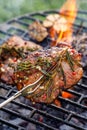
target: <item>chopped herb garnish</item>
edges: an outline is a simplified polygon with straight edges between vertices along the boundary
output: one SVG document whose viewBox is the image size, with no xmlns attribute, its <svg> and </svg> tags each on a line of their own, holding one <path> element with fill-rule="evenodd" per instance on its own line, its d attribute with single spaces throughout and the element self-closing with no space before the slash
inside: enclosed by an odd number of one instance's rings
<svg viewBox="0 0 87 130">
<path fill-rule="evenodd" d="M 70 66 L 72 71 L 74 71 L 73 66 L 74 65 L 72 57 L 68 51 L 67 49 L 66 51 L 66 57 Z"/>
</svg>

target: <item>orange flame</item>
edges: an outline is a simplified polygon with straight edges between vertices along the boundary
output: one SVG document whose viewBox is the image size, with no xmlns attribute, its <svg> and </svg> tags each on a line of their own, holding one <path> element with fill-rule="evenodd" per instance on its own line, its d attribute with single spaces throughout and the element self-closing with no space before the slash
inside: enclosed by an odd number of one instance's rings
<svg viewBox="0 0 87 130">
<path fill-rule="evenodd" d="M 60 10 L 60 13 L 64 15 L 66 18 L 68 23 L 74 23 L 77 13 L 76 0 L 67 0 L 67 1 L 62 7 Z"/>
<path fill-rule="evenodd" d="M 66 92 L 62 92 L 62 97 L 65 98 L 73 98 L 75 96 L 70 93 Z"/>
<path fill-rule="evenodd" d="M 58 28 L 57 26 L 55 27 L 54 28 L 54 29 L 58 35 L 58 38 L 56 40 L 56 44 L 52 43 L 54 44 L 50 44 L 53 46 L 57 45 L 57 43 L 61 41 L 65 41 L 70 42 L 72 39 L 73 28 L 72 30 L 73 26 L 73 24 L 75 20 L 77 13 L 76 0 L 67 0 L 65 4 L 64 4 L 60 10 L 60 12 L 61 22 L 60 20 L 61 24 L 60 26 L 60 22 L 58 26 L 61 27 L 60 28 L 60 32 L 59 29 L 58 30 L 58 32 L 56 28 Z M 51 33 L 52 35 L 52 32 Z"/>
<path fill-rule="evenodd" d="M 68 27 L 65 33 L 66 34 L 64 34 L 67 39 L 71 40 L 72 36 L 73 30 L 72 31 L 73 24 L 75 20 L 77 13 L 76 0 L 67 0 L 67 1 L 63 6 L 60 11 L 61 14 L 65 15 L 65 17 L 67 21 L 67 27 Z"/>
</svg>

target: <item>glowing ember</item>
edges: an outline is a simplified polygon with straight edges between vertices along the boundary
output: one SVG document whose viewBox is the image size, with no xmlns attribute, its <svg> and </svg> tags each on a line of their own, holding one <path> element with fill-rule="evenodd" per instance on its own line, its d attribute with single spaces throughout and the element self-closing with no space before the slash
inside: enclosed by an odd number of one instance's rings
<svg viewBox="0 0 87 130">
<path fill-rule="evenodd" d="M 55 99 L 54 102 L 55 105 L 61 107 L 61 102 L 59 100 Z"/>
<path fill-rule="evenodd" d="M 72 98 L 75 97 L 71 94 L 67 92 L 62 92 L 62 97 L 67 98 Z"/>
</svg>

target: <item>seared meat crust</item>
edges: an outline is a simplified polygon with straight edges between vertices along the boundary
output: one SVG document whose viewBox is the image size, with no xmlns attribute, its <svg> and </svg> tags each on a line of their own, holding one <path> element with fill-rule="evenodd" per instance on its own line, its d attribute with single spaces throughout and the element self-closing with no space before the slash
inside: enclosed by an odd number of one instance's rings
<svg viewBox="0 0 87 130">
<path fill-rule="evenodd" d="M 6 83 L 7 84 L 13 84 L 17 86 L 18 90 L 19 90 L 26 86 L 27 85 L 31 84 L 38 80 L 42 75 L 43 77 L 43 78 L 39 83 L 40 85 L 38 89 L 30 95 L 26 95 L 27 93 L 28 92 L 33 91 L 38 85 L 38 84 L 33 87 L 28 88 L 25 92 L 24 95 L 31 100 L 35 102 L 39 102 L 50 103 L 58 96 L 60 89 L 67 88 L 67 89 L 74 85 L 75 84 L 81 79 L 83 72 L 83 70 L 80 64 L 81 56 L 76 50 L 72 49 L 71 48 L 67 46 L 53 47 L 49 49 L 45 50 L 39 50 L 31 52 L 27 46 L 29 47 L 30 46 L 31 48 L 31 44 L 29 41 L 29 44 L 25 45 L 25 41 L 24 41 L 18 37 L 13 37 L 10 39 L 0 47 L 0 81 L 2 81 Z M 35 49 L 37 45 L 35 43 L 35 46 L 33 44 L 33 48 L 35 47 Z M 40 48 L 42 47 L 38 46 L 38 50 Z M 22 51 L 21 49 L 22 47 Z"/>
<path fill-rule="evenodd" d="M 67 89 L 69 88 L 78 82 L 82 76 L 83 72 L 82 68 L 80 64 L 81 55 L 79 54 L 74 50 L 66 47 L 67 48 L 62 48 L 54 47 L 52 48 L 47 50 L 37 51 L 32 53 L 25 59 L 18 64 L 16 70 L 14 74 L 14 79 L 16 82 L 16 83 L 18 90 L 22 89 L 25 86 L 35 82 L 36 80 L 40 78 L 40 76 L 44 75 L 44 77 L 42 81 L 41 79 L 40 86 L 33 94 L 25 96 L 35 102 L 41 102 L 50 103 L 58 96 L 59 92 L 60 89 L 67 88 Z M 35 88 L 37 85 L 33 87 L 26 90 L 26 93 L 35 89 Z M 52 70 L 52 67 L 56 68 Z M 50 70 L 50 71 L 47 70 L 51 69 Z M 25 93 L 24 95 L 26 95 Z"/>
<path fill-rule="evenodd" d="M 8 84 L 14 84 L 13 75 L 15 69 L 17 64 L 18 63 L 27 56 L 26 54 L 33 51 L 40 49 L 42 49 L 42 47 L 41 46 L 34 43 L 30 41 L 25 41 L 19 37 L 18 36 L 14 36 L 12 37 L 6 42 L 0 46 L 0 81 L 6 82 Z"/>
</svg>

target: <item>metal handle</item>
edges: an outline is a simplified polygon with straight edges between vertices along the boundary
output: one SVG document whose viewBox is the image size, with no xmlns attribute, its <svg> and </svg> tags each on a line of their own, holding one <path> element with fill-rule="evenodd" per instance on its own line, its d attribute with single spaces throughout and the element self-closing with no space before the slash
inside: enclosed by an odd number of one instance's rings
<svg viewBox="0 0 87 130">
<path fill-rule="evenodd" d="M 22 95 L 26 96 L 35 92 L 40 86 L 40 84 L 38 85 L 36 84 L 40 83 L 38 82 L 42 80 L 41 79 L 45 76 L 41 76 L 37 81 L 29 85 L 28 85 L 16 93 L 11 97 L 6 100 L 0 104 L 0 109 L 4 106 L 18 97 Z M 29 87 L 33 87 L 34 86 L 37 85 L 32 91 L 25 92 Z"/>
<path fill-rule="evenodd" d="M 11 97 L 6 100 L 0 104 L 0 109 L 7 104 L 12 101 L 16 98 L 20 96 L 21 94 L 20 92 L 18 95 L 18 92 Z"/>
</svg>

